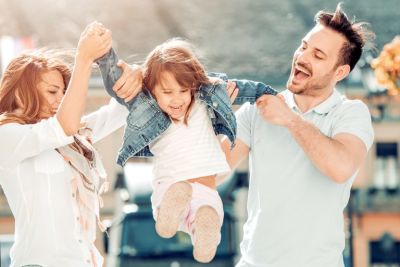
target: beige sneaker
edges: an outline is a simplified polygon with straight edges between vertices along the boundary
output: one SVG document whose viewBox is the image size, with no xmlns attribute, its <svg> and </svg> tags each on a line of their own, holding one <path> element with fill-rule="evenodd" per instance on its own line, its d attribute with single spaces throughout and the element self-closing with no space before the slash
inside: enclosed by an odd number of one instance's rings
<svg viewBox="0 0 400 267">
<path fill-rule="evenodd" d="M 214 257 L 216 253 L 217 247 L 219 243 L 221 238 L 220 229 L 220 220 L 218 215 L 215 209 L 210 206 L 202 206 L 197 210 L 193 224 L 193 241 L 194 245 L 193 254 L 194 258 L 199 262 L 203 263 L 207 263 L 211 261 Z"/>
<path fill-rule="evenodd" d="M 173 237 L 176 233 L 181 222 L 183 218 L 182 217 L 184 212 L 191 200 L 192 196 L 192 188 L 190 184 L 186 182 L 178 182 L 171 185 L 164 195 L 161 202 L 158 212 L 158 215 L 155 227 L 157 232 L 161 237 L 165 238 L 169 238 Z"/>
</svg>

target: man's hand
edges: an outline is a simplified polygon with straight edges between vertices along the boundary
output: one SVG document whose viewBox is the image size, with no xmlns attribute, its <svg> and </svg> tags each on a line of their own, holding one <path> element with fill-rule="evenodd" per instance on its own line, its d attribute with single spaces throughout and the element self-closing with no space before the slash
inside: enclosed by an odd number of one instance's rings
<svg viewBox="0 0 400 267">
<path fill-rule="evenodd" d="M 227 84 L 227 93 L 230 99 L 231 105 L 234 102 L 239 92 L 239 90 L 236 86 L 236 83 L 234 82 L 228 81 Z"/>
<path fill-rule="evenodd" d="M 123 72 L 121 76 L 116 82 L 113 87 L 114 92 L 116 93 L 118 97 L 122 98 L 126 102 L 130 101 L 141 91 L 143 78 L 142 73 L 140 66 L 136 65 L 129 66 L 125 61 L 119 60 L 117 66 L 121 68 Z"/>
<path fill-rule="evenodd" d="M 239 90 L 236 86 L 236 83 L 231 81 L 226 82 L 226 86 L 227 94 L 230 99 L 231 104 L 234 102 L 239 92 Z M 225 82 L 221 79 L 217 77 L 208 77 L 209 81 L 214 84 L 220 83 L 224 83 Z"/>
<path fill-rule="evenodd" d="M 263 119 L 268 122 L 285 127 L 288 127 L 291 123 L 297 119 L 299 115 L 298 115 L 289 108 L 285 102 L 283 95 L 278 94 L 277 96 L 269 95 L 264 95 L 257 99 L 256 104 Z"/>
</svg>

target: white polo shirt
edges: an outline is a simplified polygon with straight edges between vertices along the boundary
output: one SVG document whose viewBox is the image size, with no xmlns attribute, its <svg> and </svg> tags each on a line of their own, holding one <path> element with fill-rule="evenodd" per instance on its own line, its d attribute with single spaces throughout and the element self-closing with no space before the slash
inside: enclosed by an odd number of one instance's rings
<svg viewBox="0 0 400 267">
<path fill-rule="evenodd" d="M 345 244 L 343 211 L 349 200 L 350 189 L 356 173 L 343 184 L 337 184 L 318 170 L 286 128 L 268 123 L 260 116 L 256 106 L 247 103 L 236 112 L 238 127 L 238 138 L 250 147 L 250 182 L 247 207 L 248 213 L 248 219 L 244 226 L 244 236 L 240 246 L 242 258 L 236 267 L 344 267 L 342 254 Z M 358 100 L 348 100 L 335 90 L 331 96 L 322 103 L 305 113 L 301 114 L 290 91 L 286 90 L 283 94 L 288 105 L 305 119 L 313 124 L 326 136 L 332 137 L 340 133 L 348 133 L 356 136 L 364 142 L 367 149 L 371 147 L 373 140 L 373 131 L 369 111 L 366 105 Z"/>
<path fill-rule="evenodd" d="M 73 142 L 72 136 L 66 136 L 57 119 L 53 117 L 30 125 L 22 125 L 15 123 L 11 123 L 0 126 L 0 184 L 3 188 L 8 202 L 15 219 L 15 241 L 11 251 L 11 266 L 19 267 L 25 265 L 34 264 L 46 267 L 85 267 L 93 266 L 93 260 L 90 250 L 94 253 L 98 266 L 102 266 L 103 259 L 94 246 L 93 240 L 87 240 L 81 228 L 74 195 L 71 190 L 72 169 L 54 149 Z M 93 131 L 93 142 L 98 141 L 125 124 L 128 110 L 113 99 L 110 104 L 82 118 Z"/>
</svg>

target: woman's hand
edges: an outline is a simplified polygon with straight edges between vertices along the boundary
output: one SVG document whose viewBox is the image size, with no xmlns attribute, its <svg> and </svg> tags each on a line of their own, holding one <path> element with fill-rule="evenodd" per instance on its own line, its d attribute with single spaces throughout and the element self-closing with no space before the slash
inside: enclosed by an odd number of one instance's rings
<svg viewBox="0 0 400 267">
<path fill-rule="evenodd" d="M 91 63 L 98 58 L 99 58 L 105 54 L 111 49 L 112 43 L 112 38 L 111 31 L 105 28 L 101 23 L 97 22 L 93 22 L 89 24 L 81 34 L 77 49 L 76 60 L 80 60 Z"/>
<path fill-rule="evenodd" d="M 69 84 L 56 115 L 58 120 L 64 131 L 68 135 L 75 135 L 80 127 L 81 118 L 84 112 L 86 106 L 86 102 L 89 80 L 91 73 L 91 67 L 94 60 L 102 56 L 110 50 L 112 43 L 111 32 L 98 22 L 93 22 L 87 26 L 85 30 L 81 34 L 77 49 L 74 66 Z"/>
</svg>

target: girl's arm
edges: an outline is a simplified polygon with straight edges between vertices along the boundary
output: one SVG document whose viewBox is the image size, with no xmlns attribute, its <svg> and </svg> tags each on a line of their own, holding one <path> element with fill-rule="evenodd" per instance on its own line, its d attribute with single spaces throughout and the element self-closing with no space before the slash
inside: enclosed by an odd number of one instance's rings
<svg viewBox="0 0 400 267">
<path fill-rule="evenodd" d="M 246 102 L 255 103 L 257 99 L 263 95 L 267 94 L 272 95 L 277 95 L 278 92 L 274 89 L 268 85 L 265 84 L 261 82 L 257 82 L 249 80 L 241 79 L 231 79 L 233 80 L 228 80 L 235 83 L 237 88 L 238 88 L 239 92 L 234 102 L 233 101 L 233 105 L 240 105 L 245 103 Z"/>
<path fill-rule="evenodd" d="M 141 91 L 142 85 L 142 79 L 143 81 L 141 70 L 138 66 L 134 66 L 130 67 L 125 63 L 119 63 L 121 62 L 118 57 L 113 48 L 111 48 L 107 53 L 96 61 L 99 66 L 103 80 L 104 85 L 107 92 L 110 96 L 116 99 L 119 103 L 128 107 L 128 103 Z M 125 71 L 130 68 L 132 72 L 128 78 L 124 78 Z"/>
<path fill-rule="evenodd" d="M 231 82 L 235 83 L 238 90 L 238 94 L 234 102 L 231 103 L 234 105 L 240 105 L 246 102 L 250 102 L 251 104 L 255 103 L 257 99 L 263 95 L 267 94 L 272 95 L 276 95 L 279 93 L 270 86 L 263 83 L 250 80 L 242 79 L 229 79 L 228 81 L 228 76 L 224 73 L 212 72 L 208 72 L 207 74 L 211 82 L 215 83 L 218 82 Z"/>
</svg>

